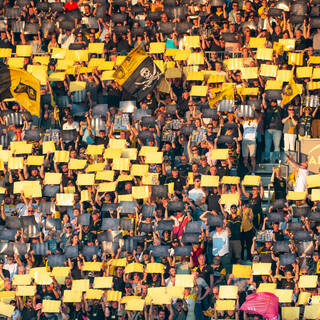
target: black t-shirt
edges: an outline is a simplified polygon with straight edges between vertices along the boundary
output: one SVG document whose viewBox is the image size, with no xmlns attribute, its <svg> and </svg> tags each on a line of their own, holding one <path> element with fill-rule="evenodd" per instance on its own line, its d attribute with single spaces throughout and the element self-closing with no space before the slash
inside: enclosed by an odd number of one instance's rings
<svg viewBox="0 0 320 320">
<path fill-rule="evenodd" d="M 91 306 L 89 311 L 88 314 L 90 320 L 97 320 L 104 319 L 104 313 L 101 305 L 100 304 L 98 305 L 93 305 Z"/>
<path fill-rule="evenodd" d="M 256 215 L 262 213 L 261 203 L 261 199 L 259 194 L 255 199 L 254 197 L 253 199 L 252 194 L 250 194 L 248 202 L 249 206 L 252 210 L 254 215 Z"/>
<path fill-rule="evenodd" d="M 276 177 L 274 177 L 274 182 L 273 182 L 275 193 L 275 200 L 281 199 L 285 199 L 286 197 L 286 180 L 282 179 L 281 180 Z"/>
<path fill-rule="evenodd" d="M 21 320 L 35 320 L 37 317 L 37 312 L 32 308 L 28 309 L 30 308 L 24 307 L 21 313 Z"/>
<path fill-rule="evenodd" d="M 115 277 L 114 276 L 113 283 L 114 286 L 113 287 L 115 291 L 122 291 L 120 292 L 125 293 L 125 281 L 124 283 L 122 276 L 121 278 Z"/>
</svg>

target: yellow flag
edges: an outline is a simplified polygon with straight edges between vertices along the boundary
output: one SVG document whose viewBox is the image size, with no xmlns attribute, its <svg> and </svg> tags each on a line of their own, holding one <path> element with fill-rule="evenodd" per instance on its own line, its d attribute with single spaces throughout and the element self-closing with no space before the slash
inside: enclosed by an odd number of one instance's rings
<svg viewBox="0 0 320 320">
<path fill-rule="evenodd" d="M 233 86 L 228 86 L 228 87 L 224 89 L 224 90 L 217 94 L 216 95 L 214 98 L 209 100 L 209 104 L 211 108 L 218 102 L 221 100 L 225 99 L 226 100 L 234 100 L 234 90 Z"/>
<path fill-rule="evenodd" d="M 287 86 L 286 86 L 282 101 L 283 104 L 285 105 L 289 103 L 294 97 L 300 94 L 302 94 L 302 90 L 295 82 L 293 78 L 291 78 Z"/>
</svg>

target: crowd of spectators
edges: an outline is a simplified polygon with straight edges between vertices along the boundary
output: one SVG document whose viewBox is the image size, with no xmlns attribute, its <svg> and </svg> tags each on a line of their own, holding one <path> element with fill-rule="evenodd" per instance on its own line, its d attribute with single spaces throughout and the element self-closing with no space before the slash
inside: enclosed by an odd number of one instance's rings
<svg viewBox="0 0 320 320">
<path fill-rule="evenodd" d="M 319 83 L 320 39 L 319 1 L 289 1 L 157 0 L 153 1 L 135 0 L 44 2 L 21 0 L 0 0 L 0 60 L 11 67 L 23 68 L 41 81 L 40 117 L 33 116 L 22 106 L 11 99 L 0 102 L 0 195 L 1 205 L 0 228 L 0 313 L 4 319 L 23 320 L 168 319 L 172 320 L 237 319 L 263 319 L 258 315 L 251 315 L 239 310 L 249 293 L 272 292 L 280 298 L 279 316 L 283 319 L 319 319 L 319 290 L 318 275 L 320 271 L 318 239 L 320 233 L 320 199 L 316 194 L 320 180 L 308 171 L 308 161 L 298 162 L 296 141 L 320 137 Z M 139 45 L 148 53 L 164 75 L 159 86 L 138 102 L 114 80 L 112 74 L 131 50 Z M 257 172 L 259 165 L 272 167 L 270 200 Z M 280 167 L 281 160 L 290 166 L 290 176 L 285 176 Z M 284 98 L 293 95 L 287 104 Z"/>
</svg>

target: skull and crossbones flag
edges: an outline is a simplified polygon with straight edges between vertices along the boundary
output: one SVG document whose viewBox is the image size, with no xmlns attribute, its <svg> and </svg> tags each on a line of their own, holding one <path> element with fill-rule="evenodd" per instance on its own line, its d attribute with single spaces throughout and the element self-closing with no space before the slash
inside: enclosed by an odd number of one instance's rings
<svg viewBox="0 0 320 320">
<path fill-rule="evenodd" d="M 139 101 L 140 101 L 157 86 L 160 82 L 163 76 L 160 70 L 153 61 L 142 48 L 138 46 L 130 52 L 122 63 L 113 74 L 114 79 L 127 91 L 131 94 Z"/>
<path fill-rule="evenodd" d="M 9 67 L 3 64 L 0 64 L 0 102 L 6 99 L 13 99 L 17 101 L 21 106 L 28 110 L 31 114 L 40 117 L 40 81 L 35 77 L 31 74 L 26 71 Z"/>
</svg>

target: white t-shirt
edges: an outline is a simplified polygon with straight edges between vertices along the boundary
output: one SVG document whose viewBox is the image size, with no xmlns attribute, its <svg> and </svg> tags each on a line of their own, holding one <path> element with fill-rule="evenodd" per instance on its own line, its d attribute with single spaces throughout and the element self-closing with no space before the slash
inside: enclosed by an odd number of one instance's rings
<svg viewBox="0 0 320 320">
<path fill-rule="evenodd" d="M 78 122 L 74 122 L 76 121 L 72 122 L 72 124 L 67 123 L 69 122 L 64 123 L 62 129 L 65 130 L 72 130 L 76 129 L 78 133 L 79 129 L 79 125 Z"/>
<path fill-rule="evenodd" d="M 298 173 L 298 174 L 295 185 L 294 186 L 294 191 L 297 192 L 305 192 L 306 190 L 306 179 L 309 173 L 307 169 L 299 168 Z"/>
<path fill-rule="evenodd" d="M 216 231 L 211 232 L 212 242 L 213 246 L 212 249 L 212 253 L 215 257 L 217 255 L 221 257 L 229 253 L 229 238 L 227 230 L 223 230 L 220 234 Z"/>
<path fill-rule="evenodd" d="M 252 141 L 253 143 L 256 139 L 257 131 L 258 124 L 256 120 L 252 121 L 245 120 L 242 124 L 243 126 L 244 131 L 243 132 L 243 140 Z"/>
</svg>

